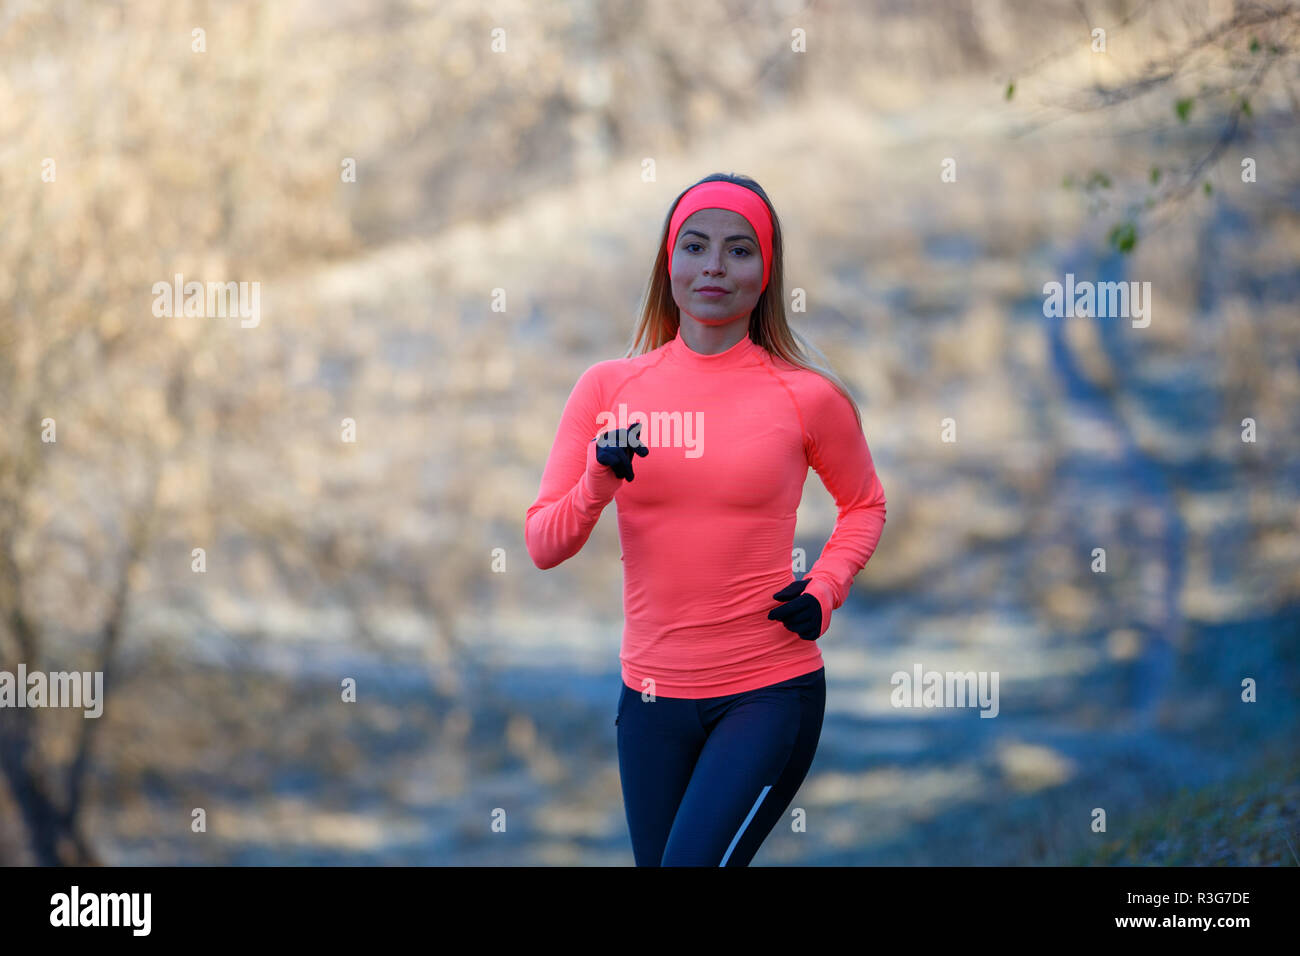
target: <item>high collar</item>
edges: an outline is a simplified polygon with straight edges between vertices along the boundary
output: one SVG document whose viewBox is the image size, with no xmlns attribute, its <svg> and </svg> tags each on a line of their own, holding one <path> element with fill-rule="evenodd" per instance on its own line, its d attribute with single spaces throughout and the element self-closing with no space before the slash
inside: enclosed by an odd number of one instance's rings
<svg viewBox="0 0 1300 956">
<path fill-rule="evenodd" d="M 748 332 L 735 344 L 726 350 L 715 354 L 702 354 L 691 349 L 684 340 L 679 325 L 676 336 L 667 343 L 667 349 L 672 359 L 682 365 L 701 370 L 720 370 L 758 364 L 765 350 L 750 339 Z"/>
</svg>

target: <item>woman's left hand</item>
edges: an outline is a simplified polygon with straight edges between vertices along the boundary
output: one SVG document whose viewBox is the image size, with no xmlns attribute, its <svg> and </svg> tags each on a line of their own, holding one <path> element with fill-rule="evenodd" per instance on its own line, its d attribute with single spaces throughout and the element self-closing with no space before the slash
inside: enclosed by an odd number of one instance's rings
<svg viewBox="0 0 1300 956">
<path fill-rule="evenodd" d="M 812 595 L 802 593 L 809 583 L 807 578 L 794 582 L 772 596 L 776 599 L 785 603 L 771 610 L 768 616 L 769 620 L 779 620 L 790 630 L 796 633 L 805 640 L 817 640 L 821 632 L 821 607 L 817 599 Z"/>
</svg>

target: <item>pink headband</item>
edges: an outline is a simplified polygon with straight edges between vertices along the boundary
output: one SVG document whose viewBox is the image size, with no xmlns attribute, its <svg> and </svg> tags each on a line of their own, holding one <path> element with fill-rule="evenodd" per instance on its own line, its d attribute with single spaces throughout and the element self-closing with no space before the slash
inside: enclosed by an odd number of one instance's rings
<svg viewBox="0 0 1300 956">
<path fill-rule="evenodd" d="M 772 223 L 767 205 L 754 191 L 731 182 L 714 180 L 695 185 L 685 194 L 677 205 L 670 220 L 667 249 L 669 273 L 671 277 L 673 251 L 680 228 L 687 218 L 700 209 L 711 208 L 726 209 L 741 214 L 755 230 L 763 261 L 763 289 L 768 285 L 772 256 Z"/>
</svg>

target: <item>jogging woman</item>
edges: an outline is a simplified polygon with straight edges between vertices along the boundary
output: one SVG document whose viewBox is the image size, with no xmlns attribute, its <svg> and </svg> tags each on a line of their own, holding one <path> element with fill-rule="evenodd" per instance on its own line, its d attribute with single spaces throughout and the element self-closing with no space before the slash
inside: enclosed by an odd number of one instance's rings
<svg viewBox="0 0 1300 956">
<path fill-rule="evenodd" d="M 885 520 L 885 499 L 852 397 L 825 363 L 814 363 L 785 320 L 780 223 L 764 190 L 747 177 L 715 173 L 680 194 L 670 210 L 628 355 L 588 367 L 568 398 L 525 530 L 526 545 L 537 568 L 552 568 L 581 550 L 606 504 L 616 500 L 624 572 L 624 629 L 620 654 L 622 683 L 615 720 L 622 791 L 636 866 L 745 866 L 785 811 L 808 771 L 819 740 L 825 705 L 825 673 L 818 643 L 876 546 Z M 792 580 L 792 549 L 797 509 L 810 465 L 837 502 L 834 532 L 803 580 Z"/>
</svg>

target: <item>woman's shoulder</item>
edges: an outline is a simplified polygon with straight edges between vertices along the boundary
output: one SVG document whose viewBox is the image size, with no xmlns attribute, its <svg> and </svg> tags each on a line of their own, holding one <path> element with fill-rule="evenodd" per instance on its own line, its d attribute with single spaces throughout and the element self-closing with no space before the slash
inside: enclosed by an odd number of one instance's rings
<svg viewBox="0 0 1300 956">
<path fill-rule="evenodd" d="M 814 369 L 803 367 L 769 353 L 772 368 L 779 378 L 801 398 L 810 401 L 823 401 L 834 395 L 840 395 L 839 391 L 827 377 Z"/>
<path fill-rule="evenodd" d="M 643 354 L 610 358 L 596 361 L 588 366 L 579 377 L 577 386 L 600 388 L 610 384 L 616 384 L 658 363 L 663 357 L 662 347 Z"/>
</svg>

